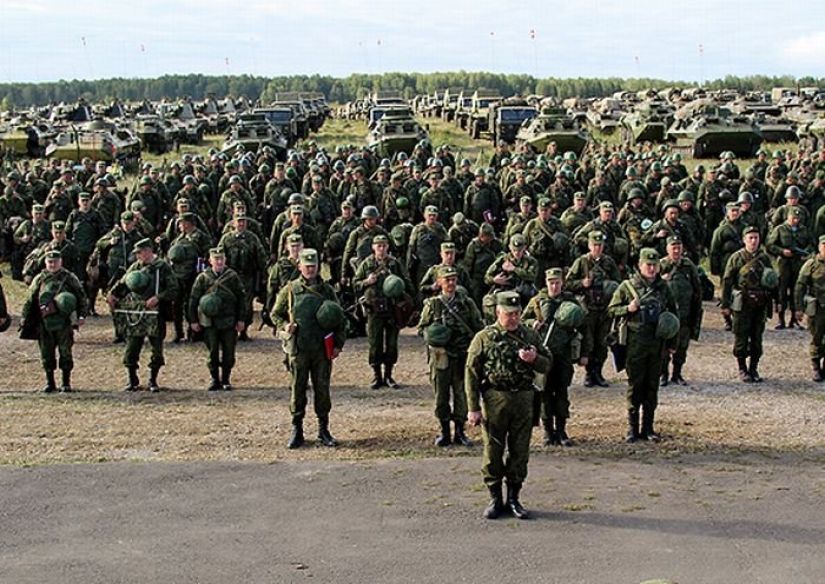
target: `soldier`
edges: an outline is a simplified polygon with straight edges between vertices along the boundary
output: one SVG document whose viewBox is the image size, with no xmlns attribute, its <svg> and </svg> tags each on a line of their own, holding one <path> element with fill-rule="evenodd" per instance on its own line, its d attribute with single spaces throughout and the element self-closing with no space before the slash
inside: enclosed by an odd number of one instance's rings
<svg viewBox="0 0 825 584">
<path fill-rule="evenodd" d="M 32 209 L 32 220 L 26 220 L 19 225 L 13 234 L 14 248 L 11 259 L 12 278 L 16 280 L 23 280 L 24 259 L 34 250 L 51 239 L 51 231 L 49 222 L 45 218 L 45 210 L 42 204 L 33 204 Z"/>
<path fill-rule="evenodd" d="M 485 285 L 493 287 L 495 293 L 505 290 L 518 292 L 524 306 L 537 291 L 535 285 L 538 268 L 538 262 L 526 253 L 527 242 L 525 237 L 520 233 L 513 236 L 509 244 L 509 252 L 500 255 L 489 267 L 485 275 Z"/>
<path fill-rule="evenodd" d="M 243 319 L 246 326 L 244 330 L 240 332 L 239 340 L 244 341 L 249 340 L 247 330 L 253 319 L 253 300 L 259 292 L 260 282 L 267 260 L 266 252 L 259 238 L 253 233 L 247 230 L 247 217 L 243 215 L 235 216 L 235 230 L 224 234 L 218 245 L 226 255 L 226 262 L 229 267 L 236 271 L 241 278 L 246 295 L 243 314 Z"/>
<path fill-rule="evenodd" d="M 93 189 L 94 193 L 91 200 L 91 205 L 101 216 L 105 230 L 109 230 L 117 224 L 121 210 L 121 202 L 119 197 L 109 189 L 109 181 L 105 178 L 100 178 L 95 181 Z"/>
<path fill-rule="evenodd" d="M 621 283 L 612 298 L 608 307 L 608 315 L 615 319 L 623 319 L 627 329 L 626 339 L 628 387 L 626 396 L 628 415 L 627 443 L 639 440 L 657 441 L 661 438 L 654 428 L 655 411 L 658 403 L 658 392 L 661 366 L 665 350 L 672 353 L 675 349 L 675 340 L 663 338 L 659 324 L 661 315 L 665 312 L 676 313 L 677 309 L 675 301 L 668 285 L 660 276 L 659 254 L 653 248 L 642 248 L 639 255 L 639 272 Z M 639 426 L 640 409 L 642 419 L 641 430 Z M 673 332 L 678 334 L 678 322 Z"/>
<path fill-rule="evenodd" d="M 695 250 L 695 245 L 690 231 L 682 222 L 680 218 L 681 210 L 679 203 L 676 199 L 669 199 L 662 204 L 663 218 L 653 223 L 651 227 L 643 233 L 641 238 L 643 245 L 655 248 L 660 255 L 665 255 L 666 250 L 667 240 L 672 236 L 677 236 L 688 250 Z"/>
<path fill-rule="evenodd" d="M 410 236 L 407 254 L 407 272 L 414 282 L 421 282 L 429 268 L 437 264 L 439 260 L 440 243 L 448 240 L 448 234 L 443 225 L 438 221 L 439 209 L 433 206 L 427 206 L 424 213 L 424 221 L 415 226 Z"/>
<path fill-rule="evenodd" d="M 809 231 L 800 225 L 802 207 L 794 207 L 788 212 L 786 221 L 771 230 L 766 243 L 766 251 L 775 258 L 776 268 L 779 278 L 779 290 L 777 310 L 778 322 L 775 328 L 781 330 L 786 328 L 785 315 L 785 309 L 790 310 L 790 317 L 789 328 L 802 328 L 802 324 L 796 318 L 796 314 L 800 306 L 796 304 L 794 288 L 803 263 L 814 248 L 813 239 Z"/>
<path fill-rule="evenodd" d="M 485 222 L 480 225 L 477 236 L 467 246 L 463 262 L 470 279 L 470 286 L 469 291 L 477 306 L 481 307 L 482 300 L 487 290 L 487 285 L 485 281 L 485 276 L 488 269 L 503 251 L 501 243 L 495 236 L 494 226 Z"/>
<path fill-rule="evenodd" d="M 56 250 L 61 252 L 61 264 L 63 268 L 68 270 L 75 274 L 80 279 L 83 274 L 83 268 L 80 263 L 79 254 L 76 245 L 66 237 L 65 227 L 65 223 L 61 221 L 55 221 L 51 223 L 51 240 L 47 243 L 43 244 L 43 250 L 46 251 Z M 27 266 L 24 272 L 24 280 L 28 285 L 32 282 L 34 277 L 45 267 L 45 262 L 37 262 L 32 265 Z"/>
<path fill-rule="evenodd" d="M 370 255 L 372 251 L 372 239 L 377 235 L 389 235 L 378 223 L 380 216 L 378 209 L 374 206 L 367 206 L 362 211 L 360 215 L 362 222 L 360 226 L 351 231 L 346 241 L 342 259 L 342 284 L 347 285 L 361 261 Z"/>
<path fill-rule="evenodd" d="M 743 230 L 744 248 L 733 253 L 728 259 L 722 280 L 722 292 L 721 305 L 723 315 L 728 316 L 732 314 L 735 339 L 733 353 L 737 359 L 740 379 L 746 383 L 763 381 L 758 371 L 758 364 L 763 352 L 762 339 L 766 322 L 771 312 L 771 297 L 772 293 L 770 277 L 765 277 L 765 272 L 772 272 L 770 258 L 760 247 L 760 237 L 758 228 L 750 226 Z"/>
<path fill-rule="evenodd" d="M 503 243 L 505 246 L 509 245 L 510 239 L 513 235 L 523 232 L 525 225 L 531 220 L 538 216 L 533 210 L 533 199 L 529 196 L 523 196 L 519 201 L 519 211 L 511 214 L 508 219 L 504 232 L 503 239 Z M 542 200 L 550 200 L 545 198 Z"/>
<path fill-rule="evenodd" d="M 801 322 L 804 314 L 808 317 L 807 321 L 811 336 L 809 351 L 812 368 L 812 380 L 819 383 L 825 379 L 822 360 L 825 355 L 825 344 L 822 339 L 825 335 L 825 235 L 821 235 L 818 240 L 818 252 L 804 263 L 799 272 L 795 287 L 795 292 L 797 312 L 796 319 Z"/>
<path fill-rule="evenodd" d="M 671 235 L 667 240 L 667 256 L 660 261 L 660 274 L 667 283 L 676 302 L 680 326 L 673 358 L 673 371 L 668 379 L 670 353 L 665 354 L 661 375 L 660 386 L 664 387 L 671 383 L 682 385 L 687 385 L 682 372 L 691 338 L 698 338 L 698 332 L 701 326 L 702 313 L 702 289 L 697 267 L 684 253 L 684 243 L 678 235 Z"/>
<path fill-rule="evenodd" d="M 303 422 L 307 400 L 308 382 L 311 378 L 314 395 L 314 405 L 319 427 L 318 438 L 325 446 L 335 447 L 337 443 L 329 430 L 329 416 L 331 405 L 329 390 L 332 362 L 343 348 L 346 338 L 344 317 L 342 313 L 337 326 L 323 327 L 334 323 L 321 318 L 327 312 L 332 312 L 336 306 L 340 309 L 334 290 L 320 278 L 318 252 L 312 249 L 306 249 L 301 252 L 300 267 L 301 275 L 279 291 L 273 311 L 273 318 L 277 330 L 283 331 L 291 376 L 291 390 L 290 411 L 292 418 L 292 433 L 287 447 L 293 449 L 304 445 Z M 331 333 L 332 351 L 327 352 L 326 339 Z"/>
<path fill-rule="evenodd" d="M 330 269 L 330 281 L 334 283 L 340 282 L 342 275 L 342 260 L 344 249 L 350 233 L 358 227 L 358 219 L 353 215 L 354 206 L 348 201 L 341 202 L 341 215 L 333 221 L 328 232 L 324 248 L 324 258 Z"/>
<path fill-rule="evenodd" d="M 456 244 L 450 240 L 442 243 L 440 248 L 441 262 L 429 268 L 421 281 L 418 285 L 419 291 L 424 299 L 443 289 L 438 280 L 438 275 L 442 267 L 454 267 L 457 275 L 459 285 L 464 288 L 465 292 L 470 291 L 470 277 L 463 265 L 457 264 L 457 253 Z"/>
<path fill-rule="evenodd" d="M 599 204 L 598 217 L 581 227 L 573 236 L 580 253 L 587 253 L 589 249 L 589 233 L 593 231 L 600 231 L 604 239 L 604 252 L 612 257 L 617 266 L 621 269 L 627 260 L 628 246 L 627 236 L 621 227 L 615 219 L 614 206 L 610 201 L 604 201 Z"/>
<path fill-rule="evenodd" d="M 493 222 L 501 219 L 501 200 L 497 193 L 485 180 L 485 171 L 482 167 L 475 170 L 474 182 L 467 187 L 464 194 L 464 204 L 463 211 L 465 216 L 479 224 L 486 222 Z"/>
<path fill-rule="evenodd" d="M 81 192 L 78 197 L 78 208 L 71 212 L 66 223 L 66 235 L 74 244 L 78 252 L 78 272 L 74 272 L 84 285 L 88 285 L 86 267 L 97 242 L 106 233 L 106 226 L 101 216 L 91 205 L 91 197 L 89 193 Z"/>
<path fill-rule="evenodd" d="M 165 363 L 163 352 L 163 342 L 166 332 L 166 322 L 165 315 L 177 294 L 178 282 L 170 266 L 155 254 L 153 243 L 150 239 L 144 238 L 136 243 L 133 249 L 136 260 L 128 269 L 123 277 L 112 287 L 107 296 L 108 303 L 113 312 L 117 309 L 128 311 L 127 318 L 138 316 L 135 320 L 130 320 L 136 326 L 125 326 L 124 331 L 127 341 L 122 361 L 128 372 L 128 382 L 124 390 L 129 391 L 136 391 L 140 385 L 137 373 L 141 350 L 147 337 L 151 348 L 149 388 L 151 392 L 159 392 L 158 375 L 160 370 Z M 123 306 L 121 301 L 128 296 L 131 303 L 127 306 Z"/>
<path fill-rule="evenodd" d="M 587 207 L 587 201 L 584 193 L 579 191 L 574 194 L 573 205 L 564 211 L 560 218 L 560 220 L 564 227 L 567 233 L 571 234 L 587 223 L 593 220 L 593 214 Z"/>
<path fill-rule="evenodd" d="M 133 193 L 127 199 L 127 204 L 130 210 L 135 211 L 133 203 L 139 202 L 145 207 L 141 212 L 142 217 L 147 221 L 153 232 L 162 228 L 162 223 L 165 207 L 163 199 L 154 182 L 150 176 L 145 175 L 139 180 L 138 190 Z M 148 238 L 149 234 L 144 231 L 144 233 Z"/>
<path fill-rule="evenodd" d="M 553 364 L 545 378 L 545 383 L 540 392 L 542 413 L 541 417 L 544 429 L 543 444 L 547 446 L 554 445 L 571 446 L 572 442 L 566 432 L 566 423 L 569 416 L 569 405 L 568 388 L 572 381 L 574 372 L 573 365 L 587 366 L 588 358 L 585 354 L 581 354 L 582 337 L 585 332 L 583 314 L 580 303 L 572 293 L 564 289 L 563 269 L 557 267 L 545 270 L 546 287 L 530 300 L 525 312 L 525 319 L 532 319 L 527 321 L 539 335 L 544 345 L 553 356 Z M 577 311 L 582 318 L 576 323 L 570 313 Z M 539 412 L 534 411 L 534 421 Z"/>
<path fill-rule="evenodd" d="M 569 255 L 569 238 L 564 226 L 559 219 L 552 215 L 552 209 L 550 199 L 543 197 L 539 199 L 538 216 L 528 221 L 525 225 L 522 232 L 527 241 L 529 253 L 538 262 L 537 279 L 541 279 L 546 269 L 550 267 L 562 267 L 568 265 Z M 536 284 L 541 286 L 541 282 L 537 280 Z"/>
<path fill-rule="evenodd" d="M 265 306 L 267 312 L 270 314 L 278 292 L 282 288 L 290 281 L 300 276 L 299 263 L 300 253 L 304 248 L 303 240 L 300 234 L 295 233 L 288 236 L 287 241 L 287 253 L 281 256 L 274 265 L 270 266 L 268 270 L 267 287 L 267 298 Z"/>
<path fill-rule="evenodd" d="M 207 257 L 211 243 L 211 238 L 195 226 L 195 217 L 192 213 L 184 212 L 179 217 L 178 225 L 179 233 L 172 242 L 168 251 L 167 257 L 174 273 L 178 279 L 178 293 L 174 303 L 174 317 L 175 335 L 174 342 L 178 343 L 191 336 L 188 331 L 184 334 L 183 325 L 184 315 L 189 316 L 188 308 L 189 298 L 197 274 L 205 268 L 204 263 Z M 197 321 L 186 318 L 190 325 Z"/>
<path fill-rule="evenodd" d="M 750 192 L 745 191 L 740 193 L 737 202 L 740 208 L 740 219 L 743 228 L 750 225 L 756 225 L 760 230 L 760 236 L 766 236 L 766 222 L 764 213 L 758 213 L 753 208 L 753 197 Z"/>
<path fill-rule="evenodd" d="M 319 249 L 323 241 L 322 237 L 313 226 L 304 222 L 305 216 L 305 207 L 302 205 L 292 205 L 289 212 L 290 216 L 290 224 L 284 227 L 280 234 L 278 242 L 275 248 L 275 255 L 279 257 L 286 250 L 287 237 L 292 234 L 300 234 L 306 247 L 314 249 Z M 270 251 L 273 251 L 271 244 Z"/>
<path fill-rule="evenodd" d="M 478 307 L 464 291 L 458 289 L 458 272 L 454 266 L 440 266 L 438 272 L 437 282 L 441 288 L 441 294 L 426 299 L 418 325 L 419 334 L 423 334 L 428 342 L 428 359 L 431 383 L 435 393 L 435 415 L 440 423 L 441 431 L 435 440 L 435 445 L 442 447 L 450 445 L 453 441 L 464 446 L 473 446 L 472 441 L 465 435 L 464 426 L 467 416 L 467 405 L 464 384 L 464 372 L 468 348 L 473 337 L 484 326 Z M 455 426 L 454 440 L 450 438 L 450 420 Z M 450 404 L 451 396 L 453 405 L 451 410 Z"/>
<path fill-rule="evenodd" d="M 23 306 L 21 314 L 23 321 L 37 320 L 39 332 L 38 340 L 42 366 L 45 372 L 47 382 L 42 391 L 48 393 L 56 391 L 55 371 L 59 365 L 62 375 L 61 392 L 71 392 L 71 374 L 73 367 L 72 349 L 75 329 L 83 325 L 86 314 L 86 295 L 80 280 L 71 272 L 63 268 L 60 250 L 51 250 L 46 253 L 45 269 L 34 278 Z M 55 357 L 55 352 L 59 353 L 59 362 Z"/>
<path fill-rule="evenodd" d="M 224 252 L 219 248 L 211 248 L 209 252 L 210 267 L 198 274 L 192 286 L 187 310 L 193 331 L 198 333 L 202 332 L 209 352 L 208 363 L 211 381 L 208 391 L 222 390 L 227 391 L 231 390 L 231 371 L 235 364 L 235 356 L 238 333 L 242 332 L 246 325 L 242 319 L 245 303 L 245 292 L 242 281 L 236 272 L 227 266 Z"/>
<path fill-rule="evenodd" d="M 389 254 L 389 238 L 385 235 L 376 235 L 372 240 L 373 255 L 364 259 L 356 270 L 354 278 L 354 287 L 356 294 L 362 294 L 364 307 L 367 312 L 367 333 L 369 348 L 368 361 L 374 375 L 370 388 L 375 389 L 386 386 L 398 390 L 399 385 L 392 376 L 392 370 L 398 359 L 398 335 L 401 324 L 396 321 L 393 311 L 393 304 L 405 292 L 411 296 L 415 293 L 401 262 Z M 400 291 L 390 291 L 386 282 L 390 275 L 401 279 L 403 284 Z M 385 366 L 383 376 L 381 370 L 382 364 Z"/>
<path fill-rule="evenodd" d="M 255 209 L 255 203 L 248 191 L 244 188 L 241 177 L 237 175 L 233 175 L 228 182 L 229 188 L 223 192 L 218 203 L 216 213 L 217 223 L 221 229 L 227 222 L 231 221 L 234 208 L 234 203 L 238 201 L 242 202 L 247 210 Z"/>
<path fill-rule="evenodd" d="M 587 357 L 586 372 L 584 384 L 587 388 L 596 385 L 607 388 L 609 384 L 602 374 L 603 366 L 608 354 L 608 339 L 611 323 L 607 313 L 607 308 L 612 296 L 621 278 L 619 269 L 612 257 L 605 253 L 605 235 L 600 231 L 589 231 L 588 236 L 589 251 L 575 260 L 567 275 L 567 289 L 581 297 L 586 313 L 584 329 L 584 341 L 581 354 Z"/>
<path fill-rule="evenodd" d="M 521 324 L 521 300 L 516 292 L 507 291 L 496 294 L 496 322 L 475 335 L 469 347 L 465 372 L 465 386 L 469 410 L 468 421 L 473 426 L 481 425 L 484 444 L 482 475 L 492 498 L 484 512 L 484 518 L 497 519 L 505 509 L 502 493 L 502 480 L 507 480 L 507 508 L 517 519 L 525 519 L 529 516 L 519 500 L 520 491 L 527 474 L 530 436 L 532 428 L 534 379 L 536 373 L 547 373 L 552 365 L 552 356 L 543 346 L 537 333 Z"/>
<path fill-rule="evenodd" d="M 806 208 L 800 204 L 801 190 L 794 185 L 789 187 L 786 191 L 784 195 L 786 203 L 776 209 L 770 218 L 771 227 L 775 227 L 785 222 L 791 211 L 795 209 L 799 211 L 799 225 L 800 229 L 810 230 L 812 225 L 810 214 Z"/>
<path fill-rule="evenodd" d="M 443 176 L 438 172 L 433 172 L 428 177 L 430 186 L 422 195 L 419 202 L 419 211 L 424 214 L 428 206 L 432 206 L 438 209 L 441 215 L 448 218 L 452 216 L 453 212 L 457 210 L 453 206 L 453 200 L 450 194 L 443 188 L 440 185 Z"/>
</svg>

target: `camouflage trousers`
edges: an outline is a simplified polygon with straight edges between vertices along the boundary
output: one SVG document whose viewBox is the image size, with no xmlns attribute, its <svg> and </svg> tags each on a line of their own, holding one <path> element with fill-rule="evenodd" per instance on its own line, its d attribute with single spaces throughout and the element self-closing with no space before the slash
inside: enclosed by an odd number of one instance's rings
<svg viewBox="0 0 825 584">
<path fill-rule="evenodd" d="M 220 366 L 225 370 L 233 368 L 236 360 L 236 348 L 238 335 L 234 327 L 230 328 L 221 329 L 214 327 L 204 327 L 204 340 L 208 350 L 208 357 L 207 361 L 210 372 L 216 372 Z"/>
<path fill-rule="evenodd" d="M 763 337 L 768 311 L 764 308 L 756 309 L 744 308 L 743 310 L 733 313 L 733 323 L 732 330 L 734 334 L 734 340 L 733 355 L 738 358 L 745 358 L 749 357 L 759 359 L 763 353 Z"/>
<path fill-rule="evenodd" d="M 130 336 L 126 338 L 126 345 L 123 358 L 123 365 L 130 369 L 139 367 L 139 357 L 144 344 L 144 339 L 148 339 L 151 349 L 151 355 L 149 365 L 151 369 L 160 369 L 165 363 L 163 351 L 163 345 L 166 333 L 166 325 L 162 318 L 157 326 L 159 331 L 157 335 L 149 336 Z"/>
<path fill-rule="evenodd" d="M 388 365 L 394 365 L 398 359 L 398 344 L 399 330 L 395 323 L 394 318 L 390 315 L 368 314 L 366 329 L 369 347 L 368 356 L 368 361 L 371 366 L 383 364 Z"/>
<path fill-rule="evenodd" d="M 690 344 L 692 331 L 691 327 L 682 324 L 677 335 L 675 352 L 672 357 L 673 364 L 679 366 L 683 365 L 686 361 L 686 354 Z M 671 356 L 667 353 L 666 353 L 663 360 L 663 365 L 666 366 L 671 362 Z"/>
<path fill-rule="evenodd" d="M 605 311 L 594 310 L 590 310 L 585 319 L 585 333 L 583 336 L 587 346 L 582 346 L 582 354 L 588 356 L 588 370 L 600 370 L 606 359 L 608 354 L 608 336 L 610 332 L 612 321 L 607 315 Z"/>
<path fill-rule="evenodd" d="M 778 291 L 778 310 L 789 310 L 793 313 L 797 310 L 795 295 L 795 285 L 801 266 L 801 262 L 780 261 L 778 267 L 779 284 Z M 800 310 L 805 307 L 799 307 Z"/>
<path fill-rule="evenodd" d="M 489 486 L 499 485 L 505 477 L 509 485 L 519 485 L 525 480 L 528 471 L 529 447 L 532 430 L 533 391 L 500 391 L 491 389 L 484 392 L 482 406 L 484 421 L 482 432 L 484 445 L 482 471 L 485 484 Z"/>
<path fill-rule="evenodd" d="M 548 421 L 553 417 L 569 418 L 569 401 L 568 388 L 572 381 L 574 370 L 573 365 L 560 359 L 556 359 L 553 363 L 552 367 L 546 376 L 546 381 L 544 389 L 540 394 L 542 409 L 542 419 Z"/>
<path fill-rule="evenodd" d="M 71 371 L 73 368 L 73 357 L 72 353 L 73 341 L 73 331 L 71 327 L 67 327 L 54 331 L 48 331 L 44 325 L 40 327 L 39 345 L 42 368 L 47 371 L 54 371 L 58 367 L 64 371 Z M 55 356 L 56 353 L 59 355 L 59 363 Z"/>
<path fill-rule="evenodd" d="M 628 379 L 628 387 L 626 393 L 626 402 L 628 411 L 637 411 L 641 405 L 655 409 L 658 403 L 658 393 L 663 354 L 663 345 L 661 341 L 647 335 L 641 335 L 629 330 L 627 342 L 627 353 L 626 368 Z"/>
<path fill-rule="evenodd" d="M 430 371 L 430 380 L 434 390 L 435 404 L 435 417 L 442 422 L 454 421 L 463 424 L 466 420 L 468 410 L 464 382 L 464 371 L 467 355 L 463 353 L 457 356 L 447 356 L 447 366 L 443 368 L 438 368 L 434 359 L 430 359 L 429 365 Z"/>
<path fill-rule="evenodd" d="M 811 337 L 811 341 L 809 347 L 809 354 L 812 359 L 819 359 L 825 357 L 825 347 L 822 345 L 825 340 L 825 309 L 819 308 L 815 316 L 806 318 Z"/>
<path fill-rule="evenodd" d="M 325 355 L 323 351 L 307 351 L 303 350 L 294 355 L 290 356 L 291 386 L 290 412 L 294 423 L 303 420 L 307 404 L 307 394 L 309 382 L 311 380 L 314 396 L 314 408 L 317 418 L 327 417 L 331 409 L 330 386 L 332 363 Z"/>
</svg>

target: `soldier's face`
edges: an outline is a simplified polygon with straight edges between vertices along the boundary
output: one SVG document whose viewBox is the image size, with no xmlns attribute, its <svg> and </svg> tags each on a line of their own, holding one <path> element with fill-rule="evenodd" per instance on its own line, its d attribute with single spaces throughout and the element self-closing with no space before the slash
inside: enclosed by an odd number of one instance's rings
<svg viewBox="0 0 825 584">
<path fill-rule="evenodd" d="M 639 270 L 642 276 L 647 279 L 653 279 L 659 271 L 659 264 L 657 263 L 640 262 L 639 266 Z"/>
<path fill-rule="evenodd" d="M 750 252 L 754 252 L 759 247 L 760 239 L 759 233 L 752 232 L 745 235 L 743 239 L 744 240 L 745 248 Z"/>
<path fill-rule="evenodd" d="M 303 277 L 308 280 L 314 279 L 317 275 L 318 271 L 318 264 L 302 264 L 298 267 Z"/>
<path fill-rule="evenodd" d="M 425 220 L 428 225 L 433 225 L 437 220 L 437 214 L 430 213 L 425 216 Z"/>
<path fill-rule="evenodd" d="M 667 209 L 665 213 L 665 217 L 668 222 L 673 223 L 677 221 L 679 214 L 679 210 L 672 207 Z"/>
<path fill-rule="evenodd" d="M 42 221 L 44 216 L 44 212 L 35 212 L 33 215 L 33 221 L 34 223 L 38 223 Z"/>
<path fill-rule="evenodd" d="M 293 243 L 288 245 L 289 253 L 291 258 L 295 259 L 299 257 L 300 253 L 303 249 L 303 243 Z"/>
<path fill-rule="evenodd" d="M 612 218 L 613 211 L 610 209 L 601 209 L 599 215 L 601 221 L 604 222 L 609 222 Z"/>
<path fill-rule="evenodd" d="M 80 199 L 78 205 L 79 203 L 79 208 L 84 211 L 88 211 L 90 209 L 91 205 L 91 201 L 88 199 Z"/>
<path fill-rule="evenodd" d="M 500 307 L 496 306 L 497 323 L 508 331 L 513 331 L 517 329 L 521 322 L 521 311 L 515 310 L 514 311 L 504 310 Z"/>
<path fill-rule="evenodd" d="M 451 295 L 455 293 L 457 285 L 457 277 L 447 277 L 445 278 L 440 278 L 439 282 L 441 286 L 441 289 L 444 294 Z"/>
<path fill-rule="evenodd" d="M 798 215 L 792 214 L 788 216 L 788 220 L 787 221 L 790 226 L 794 228 L 798 226 L 800 222 L 800 218 Z"/>
<path fill-rule="evenodd" d="M 683 252 L 683 246 L 680 244 L 671 244 L 667 246 L 668 253 L 668 257 L 672 260 L 677 260 L 681 259 Z"/>
<path fill-rule="evenodd" d="M 591 253 L 593 257 L 597 258 L 601 256 L 603 252 L 604 248 L 603 243 L 599 242 L 589 242 L 588 246 Z"/>
<path fill-rule="evenodd" d="M 241 232 L 245 231 L 247 227 L 247 223 L 245 219 L 236 219 L 235 222 L 235 226 L 237 231 Z"/>
<path fill-rule="evenodd" d="M 540 218 L 545 221 L 550 217 L 551 213 L 551 209 L 548 207 L 540 207 L 538 213 Z"/>
<path fill-rule="evenodd" d="M 372 245 L 376 258 L 382 259 L 386 257 L 388 252 L 388 244 L 384 243 L 376 243 Z"/>
<path fill-rule="evenodd" d="M 52 236 L 54 240 L 60 242 L 66 239 L 66 235 L 64 230 L 53 230 L 52 232 Z"/>
<path fill-rule="evenodd" d="M 446 265 L 450 266 L 454 265 L 456 256 L 456 252 L 453 250 L 444 250 L 446 251 L 441 251 L 441 255 L 442 263 Z"/>
<path fill-rule="evenodd" d="M 216 272 L 220 272 L 224 270 L 225 266 L 225 256 L 214 256 L 210 258 L 210 262 L 212 269 Z"/>
<path fill-rule="evenodd" d="M 46 264 L 46 270 L 51 273 L 57 272 L 62 266 L 62 259 L 46 259 L 45 266 Z"/>
<path fill-rule="evenodd" d="M 550 297 L 554 298 L 559 296 L 561 294 L 563 287 L 563 281 L 559 278 L 554 278 L 546 280 L 548 293 Z"/>
</svg>

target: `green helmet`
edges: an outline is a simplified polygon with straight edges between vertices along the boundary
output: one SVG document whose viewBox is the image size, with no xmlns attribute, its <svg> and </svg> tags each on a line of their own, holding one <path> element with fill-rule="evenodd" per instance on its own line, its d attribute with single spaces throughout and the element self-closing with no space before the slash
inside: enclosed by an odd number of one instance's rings
<svg viewBox="0 0 825 584">
<path fill-rule="evenodd" d="M 403 246 L 406 241 L 407 237 L 407 232 L 403 225 L 395 225 L 391 230 L 389 235 L 391 240 L 394 245 L 398 247 Z"/>
<path fill-rule="evenodd" d="M 405 288 L 405 284 L 403 279 L 393 274 L 389 274 L 384 280 L 382 287 L 382 292 L 387 298 L 396 299 L 403 295 Z"/>
<path fill-rule="evenodd" d="M 316 318 L 320 327 L 327 331 L 336 329 L 341 326 L 345 319 L 345 314 L 341 306 L 336 302 L 329 300 L 325 300 L 321 304 L 316 312 Z"/>
<path fill-rule="evenodd" d="M 651 163 L 651 170 L 654 171 L 661 172 L 662 170 L 662 164 L 658 161 Z"/>
<path fill-rule="evenodd" d="M 399 209 L 405 209 L 409 207 L 409 200 L 407 197 L 401 196 L 396 201 L 396 207 Z"/>
<path fill-rule="evenodd" d="M 77 309 L 77 299 L 75 295 L 65 291 L 55 295 L 54 302 L 57 309 L 61 314 L 67 316 Z"/>
<path fill-rule="evenodd" d="M 555 314 L 554 321 L 560 326 L 566 328 L 577 328 L 583 323 L 584 317 L 584 313 L 582 309 L 577 303 L 569 301 L 564 301 L 559 306 Z"/>
<path fill-rule="evenodd" d="M 137 270 L 128 273 L 124 278 L 124 282 L 128 289 L 133 292 L 139 293 L 145 290 L 148 285 L 149 285 L 150 281 L 149 275 L 142 271 Z"/>
<path fill-rule="evenodd" d="M 565 233 L 561 231 L 557 231 L 552 235 L 553 245 L 556 250 L 562 250 L 566 249 L 570 242 L 569 236 Z"/>
<path fill-rule="evenodd" d="M 615 238 L 613 245 L 613 249 L 614 253 L 620 255 L 618 256 L 623 256 L 628 253 L 629 247 L 628 240 L 624 238 Z"/>
<path fill-rule="evenodd" d="M 779 284 L 779 280 L 777 272 L 771 268 L 766 268 L 763 272 L 761 278 L 761 286 L 767 289 L 772 290 L 777 288 Z"/>
<path fill-rule="evenodd" d="M 361 215 L 361 219 L 374 218 L 378 218 L 380 215 L 378 208 L 372 205 L 368 205 L 363 208 Z"/>
<path fill-rule="evenodd" d="M 335 232 L 330 235 L 327 241 L 327 247 L 330 251 L 334 253 L 338 253 L 343 252 L 346 244 L 346 240 L 343 233 L 339 232 Z"/>
<path fill-rule="evenodd" d="M 172 245 L 169 249 L 167 253 L 167 258 L 172 262 L 182 262 L 186 260 L 188 256 L 188 252 L 187 248 L 188 246 L 177 243 Z"/>
<path fill-rule="evenodd" d="M 213 293 L 204 294 L 201 298 L 198 305 L 200 311 L 205 317 L 212 318 L 219 315 L 221 308 L 221 299 L 219 295 L 213 292 Z"/>
<path fill-rule="evenodd" d="M 441 323 L 433 323 L 424 330 L 424 336 L 427 343 L 434 347 L 445 347 L 450 343 L 451 332 L 448 326 Z"/>
<path fill-rule="evenodd" d="M 656 338 L 663 340 L 668 340 L 673 338 L 679 333 L 680 327 L 680 322 L 678 317 L 672 312 L 664 311 L 659 316 L 656 331 Z"/>
<path fill-rule="evenodd" d="M 603 293 L 604 291 L 605 296 L 612 297 L 615 292 L 619 287 L 619 283 L 613 280 L 605 280 L 602 285 Z"/>
</svg>

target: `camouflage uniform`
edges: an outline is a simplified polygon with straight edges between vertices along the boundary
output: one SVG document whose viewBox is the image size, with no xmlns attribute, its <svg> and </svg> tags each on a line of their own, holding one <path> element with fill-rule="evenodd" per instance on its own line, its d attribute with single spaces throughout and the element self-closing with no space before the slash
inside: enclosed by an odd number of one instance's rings
<svg viewBox="0 0 825 584">
<path fill-rule="evenodd" d="M 466 249 L 463 261 L 470 279 L 470 285 L 468 289 L 477 306 L 481 307 L 482 300 L 489 286 L 485 283 L 485 276 L 488 269 L 501 254 L 503 250 L 501 242 L 494 238 L 492 227 L 488 224 L 489 235 L 493 238 L 485 244 L 477 237 L 470 242 Z"/>
<path fill-rule="evenodd" d="M 676 341 L 675 353 L 673 355 L 673 370 L 670 379 L 667 378 L 670 354 L 665 355 L 662 370 L 661 385 L 665 386 L 668 382 L 683 383 L 682 370 L 691 338 L 701 324 L 702 306 L 702 290 L 697 267 L 689 258 L 683 257 L 676 263 L 668 257 L 663 257 L 660 263 L 660 274 L 667 283 L 676 302 L 680 324 L 680 328 Z"/>
<path fill-rule="evenodd" d="M 248 327 L 253 319 L 253 300 L 259 292 L 260 281 L 267 261 L 267 254 L 259 238 L 252 232 L 247 230 L 225 233 L 217 246 L 223 249 L 226 255 L 226 265 L 236 271 L 241 278 L 246 295 L 243 313 L 243 321 Z M 246 338 L 243 333 L 241 339 Z"/>
<path fill-rule="evenodd" d="M 410 236 L 407 254 L 407 271 L 413 281 L 421 282 L 429 268 L 440 262 L 440 244 L 448 240 L 448 233 L 442 224 L 437 222 L 432 225 L 422 222 L 415 226 Z"/>
<path fill-rule="evenodd" d="M 807 317 L 807 321 L 811 336 L 809 351 L 812 364 L 814 381 L 823 381 L 823 369 L 822 360 L 825 356 L 825 258 L 821 252 L 805 262 L 800 270 L 795 289 L 796 304 L 801 310 L 804 306 Z M 821 248 L 825 238 L 820 237 L 819 242 Z"/>
<path fill-rule="evenodd" d="M 771 231 L 766 242 L 766 252 L 775 258 L 776 269 L 779 277 L 779 289 L 777 309 L 780 329 L 785 327 L 785 309 L 789 310 L 791 316 L 790 325 L 791 329 L 797 323 L 795 313 L 802 306 L 796 304 L 794 288 L 803 263 L 814 248 L 814 241 L 809 231 L 800 224 L 794 227 L 786 222 L 774 227 Z M 784 254 L 784 250 L 790 250 L 792 255 L 787 258 Z"/>
<path fill-rule="evenodd" d="M 173 247 L 180 246 L 175 251 L 176 258 L 170 258 L 169 262 L 178 280 L 178 292 L 174 302 L 174 314 L 175 340 L 179 341 L 184 338 L 183 321 L 185 313 L 188 317 L 187 307 L 192 288 L 199 269 L 203 269 L 211 244 L 211 238 L 200 229 L 194 228 L 190 233 L 182 232 L 171 242 L 170 251 Z M 186 318 L 190 324 L 197 321 Z"/>
</svg>

